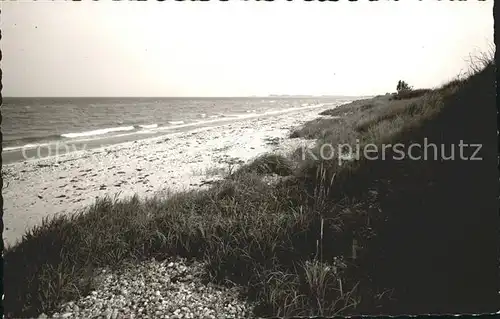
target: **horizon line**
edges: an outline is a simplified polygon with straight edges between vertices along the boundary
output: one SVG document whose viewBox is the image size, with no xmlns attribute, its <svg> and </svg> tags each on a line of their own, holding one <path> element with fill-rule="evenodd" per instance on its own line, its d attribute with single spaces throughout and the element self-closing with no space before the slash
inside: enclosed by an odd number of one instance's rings
<svg viewBox="0 0 500 319">
<path fill-rule="evenodd" d="M 369 97 L 374 95 L 333 95 L 328 94 L 322 95 L 293 94 L 274 94 L 272 95 L 260 95 L 238 96 L 2 96 L 2 98 L 172 98 L 170 99 L 179 98 L 269 98 L 292 97 L 309 97 L 313 98 L 328 97 Z"/>
</svg>

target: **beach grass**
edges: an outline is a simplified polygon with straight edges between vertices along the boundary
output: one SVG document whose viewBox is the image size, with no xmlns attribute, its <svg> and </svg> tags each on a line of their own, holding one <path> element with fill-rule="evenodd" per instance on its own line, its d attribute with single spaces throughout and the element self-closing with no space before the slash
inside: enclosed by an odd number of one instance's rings
<svg viewBox="0 0 500 319">
<path fill-rule="evenodd" d="M 13 317 L 32 317 L 42 312 L 49 313 L 60 303 L 89 293 L 94 287 L 94 273 L 100 267 L 118 268 L 125 263 L 176 255 L 205 261 L 207 266 L 207 280 L 219 283 L 235 283 L 245 288 L 242 296 L 256 302 L 255 313 L 259 316 L 325 316 L 359 314 L 401 314 L 467 312 L 492 312 L 498 303 L 496 278 L 498 245 L 497 183 L 496 152 L 495 65 L 489 60 L 463 79 L 437 88 L 398 98 L 382 96 L 341 106 L 321 114 L 326 116 L 310 122 L 292 132 L 291 137 L 318 140 L 304 159 L 299 148 L 291 158 L 269 154 L 226 174 L 224 178 L 207 189 L 146 198 L 133 197 L 123 200 L 104 198 L 77 214 L 52 218 L 28 232 L 19 243 L 5 251 L 4 281 L 6 314 Z M 338 154 L 327 160 L 314 158 L 325 144 L 376 145 L 422 143 L 424 139 L 437 144 L 480 143 L 484 146 L 476 156 L 482 156 L 483 161 L 397 160 L 370 160 L 363 158 L 339 164 Z M 289 178 L 275 184 L 264 183 L 262 177 L 271 174 Z"/>
</svg>

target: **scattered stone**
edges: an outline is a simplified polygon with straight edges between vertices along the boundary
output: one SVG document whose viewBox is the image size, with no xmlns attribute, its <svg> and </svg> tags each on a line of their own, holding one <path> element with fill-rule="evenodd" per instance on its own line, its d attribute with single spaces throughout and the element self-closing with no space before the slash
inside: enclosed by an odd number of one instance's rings
<svg viewBox="0 0 500 319">
<path fill-rule="evenodd" d="M 231 289 L 211 284 L 203 284 L 204 264 L 197 262 L 187 264 L 185 259 L 177 258 L 163 261 L 154 260 L 128 266 L 124 269 L 108 272 L 101 271 L 98 277 L 100 283 L 98 287 L 88 295 L 76 300 L 60 305 L 52 317 L 59 318 L 70 312 L 73 318 L 96 318 L 100 315 L 104 318 L 114 319 L 119 318 L 147 317 L 152 318 L 252 318 L 252 304 L 238 300 L 239 289 Z M 181 276 L 185 280 L 173 282 L 169 279 Z"/>
<path fill-rule="evenodd" d="M 56 198 L 64 198 L 68 197 L 64 194 L 62 194 L 55 197 Z"/>
</svg>

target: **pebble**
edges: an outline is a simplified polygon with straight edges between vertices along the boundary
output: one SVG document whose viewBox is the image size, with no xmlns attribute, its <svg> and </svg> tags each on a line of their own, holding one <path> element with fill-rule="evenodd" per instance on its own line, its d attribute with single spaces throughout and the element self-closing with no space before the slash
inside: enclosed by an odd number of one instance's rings
<svg viewBox="0 0 500 319">
<path fill-rule="evenodd" d="M 104 318 L 108 319 L 131 318 L 236 318 L 253 318 L 253 305 L 238 298 L 238 288 L 230 289 L 212 284 L 203 284 L 202 277 L 204 270 L 204 264 L 197 262 L 188 264 L 186 260 L 181 258 L 172 258 L 167 261 L 161 261 L 151 260 L 116 271 L 102 269 L 98 277 L 99 286 L 87 296 L 62 304 L 52 316 L 41 314 L 38 318 Z M 175 277 L 179 280 L 170 280 Z"/>
</svg>

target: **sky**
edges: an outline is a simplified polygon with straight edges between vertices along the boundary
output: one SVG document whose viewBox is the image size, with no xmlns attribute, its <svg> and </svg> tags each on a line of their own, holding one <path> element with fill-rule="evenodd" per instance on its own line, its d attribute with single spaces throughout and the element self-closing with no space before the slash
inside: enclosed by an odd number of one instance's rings
<svg viewBox="0 0 500 319">
<path fill-rule="evenodd" d="M 34 1 L 0 2 L 2 39 L 1 39 L 3 82 L 3 96 L 63 96 L 67 97 L 96 96 L 124 97 L 129 96 L 263 96 L 271 94 L 352 95 L 375 95 L 395 91 L 398 80 L 403 80 L 415 87 L 435 87 L 452 79 L 467 68 L 469 56 L 487 50 L 493 45 L 493 0 L 445 1 L 363 1 L 314 2 L 277 0 L 273 2 L 242 1 L 176 2 L 167 0 L 163 2 L 107 1 L 92 2 Z"/>
</svg>

